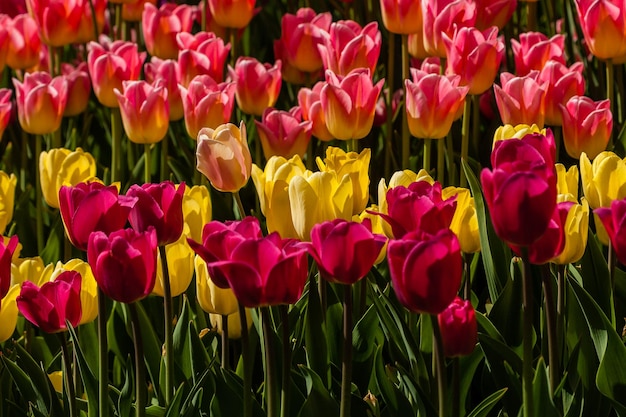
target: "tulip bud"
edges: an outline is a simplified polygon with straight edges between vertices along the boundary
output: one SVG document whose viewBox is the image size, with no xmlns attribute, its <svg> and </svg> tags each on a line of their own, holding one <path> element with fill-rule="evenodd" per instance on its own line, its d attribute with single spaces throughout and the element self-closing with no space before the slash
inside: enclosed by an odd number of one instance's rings
<svg viewBox="0 0 626 417">
<path fill-rule="evenodd" d="M 457 296 L 452 303 L 442 312 L 438 316 L 438 324 L 440 329 L 444 353 L 446 357 L 466 356 L 472 353 L 478 340 L 477 323 L 474 309 L 469 300 L 463 300 Z"/>
</svg>

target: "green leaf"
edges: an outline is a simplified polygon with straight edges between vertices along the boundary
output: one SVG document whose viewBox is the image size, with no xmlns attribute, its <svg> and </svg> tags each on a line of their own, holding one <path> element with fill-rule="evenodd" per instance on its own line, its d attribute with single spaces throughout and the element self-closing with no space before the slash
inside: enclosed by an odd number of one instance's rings
<svg viewBox="0 0 626 417">
<path fill-rule="evenodd" d="M 11 376 L 15 383 L 18 390 L 24 399 L 34 403 L 39 409 L 44 410 L 49 414 L 49 410 L 44 395 L 38 391 L 31 381 L 30 378 L 16 363 L 4 356 L 0 356 L 5 366 L 5 368 Z"/>
<path fill-rule="evenodd" d="M 182 402 L 184 390 L 184 383 L 176 391 L 174 397 L 171 402 L 164 417 L 176 417 L 180 416 Z"/>
<path fill-rule="evenodd" d="M 89 366 L 87 362 L 74 328 L 70 325 L 67 326 L 70 339 L 74 346 L 74 351 L 85 390 L 88 402 L 89 417 L 97 416 L 98 412 L 99 400 L 98 381 Z M 105 400 L 109 403 L 109 397 Z"/>
<path fill-rule="evenodd" d="M 611 297 L 611 284 L 609 278 L 609 272 L 607 264 L 599 243 L 590 232 L 587 245 L 583 256 L 580 261 L 580 271 L 581 283 L 586 291 L 595 301 L 600 307 L 606 316 L 610 318 L 613 313 L 613 309 Z"/>
<path fill-rule="evenodd" d="M 319 294 L 315 283 L 315 279 L 309 279 L 308 290 L 308 302 L 306 307 L 304 319 L 305 323 L 304 329 L 305 345 L 308 366 L 318 374 L 323 376 L 327 387 L 330 383 L 330 371 L 326 332 L 322 312 Z"/>
<path fill-rule="evenodd" d="M 307 393 L 307 398 L 304 403 L 298 414 L 299 417 L 307 417 L 334 416 L 339 415 L 339 404 L 333 399 L 319 376 L 313 370 L 300 364 L 299 369 L 306 381 Z"/>
<path fill-rule="evenodd" d="M 374 352 L 377 346 L 382 344 L 384 338 L 374 306 L 370 306 L 355 326 L 353 330 L 353 336 L 352 340 L 353 346 L 353 359 L 357 362 L 364 362 L 370 358 Z"/>
<path fill-rule="evenodd" d="M 498 330 L 509 346 L 521 346 L 523 338 L 522 328 L 523 330 L 522 297 L 522 277 L 519 268 L 512 268 L 515 272 L 513 278 L 507 282 L 499 297 L 494 303 L 492 308 L 489 313 L 489 319 Z M 522 266 L 520 261 L 519 266 Z"/>
<path fill-rule="evenodd" d="M 543 358 L 540 358 L 536 369 L 533 381 L 533 401 L 534 415 L 539 416 L 539 415 L 549 417 L 553 416 L 558 417 L 559 414 L 551 397 L 549 378 Z"/>
<path fill-rule="evenodd" d="M 488 416 L 491 410 L 500 399 L 504 396 L 507 391 L 507 388 L 503 388 L 490 395 L 486 398 L 478 405 L 474 409 L 467 417 L 484 417 Z"/>
<path fill-rule="evenodd" d="M 134 366 L 129 355 L 126 362 L 126 366 L 124 370 L 125 380 L 124 385 L 123 385 L 118 398 L 118 415 L 123 416 L 127 415 L 130 416 L 132 407 L 133 388 L 134 384 L 133 372 Z"/>
<path fill-rule="evenodd" d="M 189 322 L 191 322 L 189 305 L 185 298 L 183 302 L 183 306 L 181 314 L 177 321 L 176 325 L 173 332 L 173 340 L 174 362 L 180 366 L 186 379 L 191 379 L 193 372 L 190 355 L 189 347 L 186 345 L 188 341 L 188 336 Z"/>
<path fill-rule="evenodd" d="M 152 321 L 148 316 L 141 303 L 136 303 L 141 329 L 141 333 L 143 338 L 144 356 L 146 362 L 148 374 L 155 387 L 157 385 L 159 373 L 159 369 L 162 356 L 162 345 L 158 338 L 152 325 Z M 161 392 L 155 389 L 160 395 Z"/>
<path fill-rule="evenodd" d="M 49 378 L 45 372 L 44 372 L 42 364 L 38 364 L 30 354 L 25 350 L 23 346 L 16 342 L 15 347 L 17 355 L 16 362 L 17 366 L 28 375 L 30 383 L 45 403 L 46 405 L 46 409 L 52 414 L 60 413 L 60 404 L 57 399 L 56 394 L 53 395 L 54 391 L 50 387 L 51 383 Z M 27 397 L 29 401 L 33 400 Z"/>
</svg>

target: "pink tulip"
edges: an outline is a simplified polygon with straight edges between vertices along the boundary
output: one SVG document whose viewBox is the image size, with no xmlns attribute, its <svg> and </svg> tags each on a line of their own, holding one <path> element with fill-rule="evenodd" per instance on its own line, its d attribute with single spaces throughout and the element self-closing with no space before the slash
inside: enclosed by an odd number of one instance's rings
<svg viewBox="0 0 626 417">
<path fill-rule="evenodd" d="M 12 95 L 12 90 L 3 88 L 0 91 L 0 140 L 9 122 L 11 117 L 12 107 L 12 103 L 11 99 Z"/>
<path fill-rule="evenodd" d="M 526 124 L 530 125 L 535 124 L 542 128 L 544 124 L 545 116 L 545 96 L 547 88 L 547 83 L 539 80 L 539 71 L 531 71 L 527 76 L 517 77 L 510 73 L 505 72 L 500 75 L 502 87 L 494 84 L 494 89 L 496 102 L 503 124 L 509 124 L 513 125 L 522 124 Z"/>
<path fill-rule="evenodd" d="M 382 93 L 379 98 L 377 102 L 374 119 L 373 126 L 382 126 L 386 123 L 387 119 L 388 106 L 387 105 L 388 97 L 389 93 L 388 89 L 383 89 Z M 392 94 L 391 103 L 391 111 L 392 115 L 395 115 L 402 102 L 404 98 L 404 89 L 398 89 Z"/>
<path fill-rule="evenodd" d="M 304 72 L 315 72 L 320 70 L 323 65 L 321 56 L 318 49 L 318 45 L 323 44 L 328 34 L 332 20 L 332 16 L 330 12 L 316 14 L 314 10 L 310 8 L 299 8 L 295 15 L 288 13 L 284 15 L 281 20 L 281 37 L 280 41 L 284 47 L 284 59 L 297 69 Z"/>
<path fill-rule="evenodd" d="M 196 139 L 200 130 L 205 127 L 214 129 L 230 120 L 234 106 L 235 100 L 235 84 L 231 82 L 218 84 L 208 75 L 200 75 L 195 77 L 186 88 L 181 85 L 179 88 L 182 100 L 184 112 L 186 129 L 188 134 L 191 138 Z"/>
<path fill-rule="evenodd" d="M 288 159 L 295 155 L 303 157 L 306 153 L 311 137 L 312 122 L 308 121 L 302 121 L 302 113 L 299 107 L 295 107 L 288 112 L 272 108 L 268 108 L 263 114 L 261 122 L 255 121 L 265 158 L 268 159 L 275 155 L 284 157 Z"/>
<path fill-rule="evenodd" d="M 545 98 L 545 123 L 554 126 L 561 126 L 563 122 L 560 106 L 565 105 L 570 98 L 576 95 L 583 95 L 585 90 L 585 80 L 582 73 L 584 65 L 580 62 L 574 64 L 569 68 L 563 64 L 554 60 L 549 60 L 539 74 L 538 80 L 547 83 L 547 88 Z"/>
<path fill-rule="evenodd" d="M 584 37 L 587 46 L 593 55 L 603 60 L 610 59 L 621 58 L 626 55 L 626 8 L 622 1 L 608 0 L 576 0 L 575 3 L 579 21 Z"/>
<path fill-rule="evenodd" d="M 200 32 L 194 35 L 187 33 L 180 33 L 177 37 L 177 42 L 179 50 L 177 71 L 180 84 L 187 87 L 192 79 L 198 75 L 210 75 L 215 81 L 220 82 L 224 81 L 224 69 L 227 58 L 231 48 L 230 44 L 225 45 L 222 39 L 209 32 Z"/>
<path fill-rule="evenodd" d="M 476 4 L 469 0 L 433 0 L 422 2 L 423 12 L 423 40 L 425 51 L 430 55 L 446 58 L 446 51 L 443 40 L 444 33 L 449 38 L 453 37 L 454 31 L 464 27 L 473 27 L 475 23 L 477 14 Z"/>
<path fill-rule="evenodd" d="M 142 18 L 142 26 L 146 48 L 151 56 L 156 56 L 162 59 L 176 59 L 178 55 L 178 49 L 176 39 L 177 34 L 184 32 L 191 32 L 195 16 L 196 8 L 185 4 L 179 5 L 171 3 L 165 3 L 159 8 L 147 2 L 144 7 Z"/>
<path fill-rule="evenodd" d="M 620 263 L 626 266 L 626 233 L 623 232 L 626 230 L 626 199 L 616 199 L 611 202 L 610 208 L 598 208 L 594 209 L 594 212 L 600 220 L 605 228 L 611 242 L 611 244 Z"/>
<path fill-rule="evenodd" d="M 469 300 L 463 300 L 457 296 L 449 306 L 442 312 L 438 316 L 438 323 L 440 330 L 445 357 L 451 357 L 466 356 L 472 353 L 478 341 L 478 329 L 475 311 Z"/>
<path fill-rule="evenodd" d="M 426 139 L 441 139 L 447 135 L 463 104 L 469 87 L 459 86 L 460 76 L 445 76 L 437 74 L 428 74 L 419 70 L 411 69 L 413 80 L 405 80 L 406 96 L 406 110 L 408 117 L 409 130 L 414 137 Z"/>
<path fill-rule="evenodd" d="M 238 105 L 242 112 L 252 115 L 261 116 L 266 108 L 273 106 L 278 98 L 281 88 L 282 83 L 281 72 L 281 61 L 277 61 L 273 66 L 267 63 L 263 64 L 254 58 L 248 57 L 241 57 L 237 60 L 234 70 L 229 66 L 229 71 L 232 79 L 236 82 L 236 87 L 235 94 Z"/>
<path fill-rule="evenodd" d="M 312 89 L 306 88 L 301 88 L 298 93 L 298 103 L 300 108 L 301 108 L 303 120 L 312 121 L 312 136 L 313 136 L 322 141 L 329 141 L 334 139 L 333 135 L 328 131 L 322 106 L 320 96 L 321 90 L 327 83 L 319 81 L 315 84 Z"/>
<path fill-rule="evenodd" d="M 107 0 L 81 0 L 84 1 L 82 6 L 83 11 L 78 30 L 76 43 L 87 43 L 92 41 L 96 41 L 105 28 L 107 5 Z M 95 13 L 95 19 L 92 13 L 92 6 Z M 94 20 L 97 26 L 94 29 Z"/>
<path fill-rule="evenodd" d="M 43 42 L 54 47 L 59 47 L 78 42 L 79 29 L 82 21 L 85 17 L 89 5 L 88 1 L 82 0 L 77 0 L 71 3 L 64 0 L 28 0 L 28 8 L 38 25 Z M 89 11 L 89 19 L 92 15 Z"/>
<path fill-rule="evenodd" d="M 167 99 L 169 107 L 169 121 L 175 121 L 180 120 L 184 115 L 184 110 L 181 96 L 179 88 L 178 69 L 176 61 L 172 60 L 162 60 L 156 57 L 152 57 L 150 62 L 145 64 L 144 68 L 145 78 L 148 83 L 154 85 L 159 82 L 164 86 L 167 91 Z"/>
<path fill-rule="evenodd" d="M 475 27 L 480 30 L 484 30 L 496 25 L 500 30 L 509 22 L 517 6 L 517 0 L 475 0 L 477 11 Z"/>
<path fill-rule="evenodd" d="M 17 235 L 13 235 L 5 245 L 4 239 L 0 239 L 0 301 L 5 297 L 11 286 L 11 277 L 12 259 L 19 243 Z"/>
<path fill-rule="evenodd" d="M 368 135 L 373 125 L 376 104 L 384 83 L 384 79 L 373 85 L 369 69 L 356 69 L 342 79 L 331 71 L 326 71 L 327 84 L 321 89 L 320 98 L 328 131 L 336 138 L 342 140 L 361 139 Z"/>
<path fill-rule="evenodd" d="M 149 144 L 161 141 L 167 133 L 169 122 L 169 113 L 168 92 L 161 81 L 153 86 L 143 81 L 123 81 L 123 95 L 118 89 L 114 90 L 118 100 L 124 128 L 128 137 L 132 142 L 142 144 Z"/>
<path fill-rule="evenodd" d="M 59 129 L 66 106 L 68 95 L 68 86 L 65 77 L 61 76 L 53 78 L 46 72 L 36 72 L 25 74 L 23 83 L 14 78 L 13 81 L 15 88 L 19 122 L 23 129 L 28 133 L 40 135 L 51 133 Z"/>
<path fill-rule="evenodd" d="M 157 5 L 157 0 L 139 0 L 128 3 L 124 3 L 122 7 L 122 19 L 127 22 L 141 22 L 143 13 L 146 3 L 149 3 L 153 5 Z"/>
<path fill-rule="evenodd" d="M 545 34 L 538 32 L 527 32 L 520 34 L 520 40 L 511 39 L 511 44 L 515 60 L 515 66 L 517 75 L 522 76 L 526 75 L 533 70 L 541 71 L 548 60 L 554 60 L 559 62 L 565 64 L 564 48 L 565 36 L 558 34 L 549 39 Z"/>
<path fill-rule="evenodd" d="M 8 28 L 12 21 L 10 17 L 4 14 L 0 14 L 0 73 L 4 70 L 6 63 L 6 58 L 7 52 L 9 45 L 9 39 Z"/>
<path fill-rule="evenodd" d="M 281 39 L 273 41 L 274 58 L 281 61 L 281 75 L 284 82 L 296 85 L 302 85 L 307 84 L 320 78 L 323 70 L 321 69 L 311 73 L 302 71 L 292 65 L 287 56 L 288 52 Z"/>
<path fill-rule="evenodd" d="M 342 76 L 346 76 L 353 70 L 359 68 L 368 68 L 371 74 L 374 74 L 380 53 L 382 42 L 382 37 L 377 22 L 371 22 L 362 27 L 356 22 L 349 20 L 332 23 L 329 32 L 329 36 L 325 38 L 325 42 L 318 47 L 323 64 L 325 70 L 330 70 L 336 74 Z"/>
<path fill-rule="evenodd" d="M 563 142 L 568 155 L 574 158 L 578 159 L 584 151 L 591 161 L 601 152 L 605 150 L 607 146 L 612 133 L 613 125 L 613 117 L 610 108 L 610 100 L 594 101 L 590 97 L 576 95 L 570 98 L 565 105 L 560 105 L 560 108 L 563 120 Z"/>
<path fill-rule="evenodd" d="M 389 32 L 397 34 L 407 34 L 417 33 L 422 31 L 422 11 L 421 0 L 380 0 L 380 8 L 384 26 Z"/>
<path fill-rule="evenodd" d="M 238 29 L 242 29 L 248 26 L 255 13 L 255 8 L 254 8 L 256 0 L 208 0 L 208 4 L 210 9 L 211 14 L 214 18 L 215 22 L 222 27 Z"/>
<path fill-rule="evenodd" d="M 20 69 L 27 69 L 33 67 L 38 64 L 42 45 L 36 21 L 27 14 L 19 14 L 11 22 L 3 22 L 7 24 L 6 29 L 8 36 L 8 48 L 6 51 L 6 65 L 15 70 Z"/>
<path fill-rule="evenodd" d="M 75 67 L 66 63 L 61 64 L 61 73 L 64 75 L 68 85 L 67 102 L 63 116 L 75 116 L 85 111 L 88 105 L 91 92 L 91 83 L 88 72 L 86 62 L 83 62 Z"/>
</svg>

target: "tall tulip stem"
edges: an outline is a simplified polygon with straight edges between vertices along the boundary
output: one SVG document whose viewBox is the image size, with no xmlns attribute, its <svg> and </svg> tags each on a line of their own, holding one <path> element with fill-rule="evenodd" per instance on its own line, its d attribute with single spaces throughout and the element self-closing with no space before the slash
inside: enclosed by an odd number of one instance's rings
<svg viewBox="0 0 626 417">
<path fill-rule="evenodd" d="M 385 178 L 389 178 L 391 169 L 393 135 L 394 131 L 393 126 L 393 94 L 394 88 L 395 54 L 395 44 L 396 34 L 389 32 L 388 35 L 388 61 L 386 78 L 388 90 L 386 100 L 387 111 L 386 115 L 385 154 L 384 172 Z"/>
<path fill-rule="evenodd" d="M 246 216 L 244 208 L 239 192 L 238 191 L 233 193 L 233 195 L 239 214 L 239 219 L 243 219 Z"/>
<path fill-rule="evenodd" d="M 423 168 L 425 171 L 430 173 L 430 164 L 432 149 L 432 139 L 424 139 L 423 160 Z"/>
<path fill-rule="evenodd" d="M 61 346 L 63 369 L 63 376 L 69 408 L 69 416 L 74 417 L 78 416 L 76 409 L 75 387 L 72 376 L 71 367 L 72 361 L 68 350 L 67 341 L 65 336 L 65 332 L 59 332 L 58 335 Z"/>
<path fill-rule="evenodd" d="M 269 307 L 260 307 L 263 332 L 263 339 L 265 350 L 265 386 L 266 408 L 266 413 L 268 417 L 278 417 L 276 400 L 277 396 L 276 388 L 275 361 L 275 356 L 273 340 L 273 333 Z"/>
<path fill-rule="evenodd" d="M 107 332 L 106 328 L 107 322 L 106 297 L 100 288 L 98 287 L 97 291 L 98 303 L 98 315 L 97 319 L 98 337 L 98 354 L 99 358 L 98 367 L 99 399 L 99 417 L 109 417 L 108 377 L 108 353 Z"/>
<path fill-rule="evenodd" d="M 341 392 L 340 409 L 340 417 L 351 417 L 350 409 L 351 403 L 351 387 L 352 365 L 352 306 L 353 302 L 352 297 L 352 287 L 349 285 L 344 286 L 343 327 L 343 344 L 342 367 Z"/>
<path fill-rule="evenodd" d="M 437 139 L 437 180 L 443 185 L 445 178 L 445 154 L 446 150 L 445 143 L 445 139 Z"/>
<path fill-rule="evenodd" d="M 615 102 L 614 93 L 614 65 L 611 59 L 606 60 L 606 96 L 609 101 L 610 108 L 611 114 L 614 114 L 614 107 L 615 109 L 614 100 Z M 614 140 L 613 139 L 614 134 L 611 134 L 607 149 L 609 150 L 613 149 Z"/>
<path fill-rule="evenodd" d="M 527 26 L 526 31 L 536 31 L 537 25 L 537 3 L 539 2 L 533 1 L 526 1 L 527 15 Z"/>
<path fill-rule="evenodd" d="M 542 269 L 542 276 L 544 295 L 545 311 L 547 328 L 549 363 L 549 374 L 551 393 L 553 396 L 559 382 L 559 362 L 558 345 L 556 339 L 556 319 L 555 315 L 556 311 L 553 295 L 553 291 L 549 268 L 545 264 Z"/>
<path fill-rule="evenodd" d="M 565 289 L 566 269 L 566 265 L 558 265 L 557 284 L 557 303 L 556 312 L 557 316 L 556 323 L 556 332 L 558 352 L 562 352 L 563 342 L 564 338 L 565 320 Z"/>
<path fill-rule="evenodd" d="M 405 98 L 405 108 L 403 113 L 402 128 L 402 169 L 408 169 L 410 164 L 410 138 L 408 124 L 408 116 L 406 106 L 406 96 Z M 404 83 L 406 79 L 409 79 L 410 75 L 409 67 L 410 61 L 408 49 L 408 35 L 404 34 L 401 35 L 402 41 L 401 47 L 402 59 L 402 82 Z M 391 90 L 388 94 L 392 95 Z M 389 112 L 392 109 L 388 109 Z"/>
<path fill-rule="evenodd" d="M 283 360 L 281 392 L 281 417 L 289 417 L 289 403 L 291 380 L 290 381 L 291 365 L 291 344 L 288 311 L 288 305 L 281 305 L 277 307 L 279 308 L 282 330 L 282 356 Z"/>
<path fill-rule="evenodd" d="M 160 245 L 159 250 L 161 261 L 163 282 L 164 304 L 164 322 L 165 344 L 164 354 L 165 368 L 165 398 L 166 406 L 170 404 L 172 399 L 173 387 L 173 331 L 172 326 L 173 322 L 172 311 L 172 300 L 171 287 L 165 245 Z"/>
<path fill-rule="evenodd" d="M 111 108 L 111 133 L 112 137 L 111 148 L 112 155 L 111 156 L 111 183 L 121 180 L 120 176 L 121 144 L 122 128 L 122 124 L 120 110 L 119 108 Z"/>
<path fill-rule="evenodd" d="M 89 7 L 91 14 L 92 21 L 94 33 L 93 32 L 94 37 L 94 41 L 98 41 L 99 36 L 97 18 L 95 8 L 93 2 L 93 0 L 88 0 Z"/>
<path fill-rule="evenodd" d="M 136 412 L 136 417 L 144 417 L 145 415 L 146 394 L 145 389 L 145 366 L 143 354 L 143 342 L 141 332 L 141 326 L 136 304 L 131 302 L 128 306 L 130 315 L 135 353 L 134 357 L 135 363 L 135 372 L 136 398 L 135 402 Z"/>
<path fill-rule="evenodd" d="M 144 183 L 149 184 L 151 181 L 151 145 L 149 144 L 144 144 Z"/>
<path fill-rule="evenodd" d="M 221 341 L 222 343 L 221 362 L 221 367 L 224 369 L 229 369 L 229 348 L 228 325 L 228 315 L 221 315 L 222 330 Z"/>
<path fill-rule="evenodd" d="M 533 313 L 532 309 L 533 301 L 532 277 L 528 257 L 528 247 L 522 247 L 522 275 L 523 297 L 522 301 L 523 317 L 523 367 L 522 371 L 523 387 L 523 417 L 534 417 L 533 386 L 533 370 L 532 365 L 533 357 L 532 353 Z"/>
<path fill-rule="evenodd" d="M 468 158 L 469 150 L 470 122 L 472 115 L 472 98 L 466 98 L 464 104 L 464 108 L 462 124 L 462 132 L 461 155 L 461 160 L 467 162 Z M 467 179 L 465 175 L 463 170 L 460 170 L 460 187 L 464 188 L 467 187 Z"/>
<path fill-rule="evenodd" d="M 202 6 L 203 6 L 202 10 L 201 21 L 201 32 L 205 32 L 207 28 L 207 13 L 209 13 L 208 6 L 209 8 L 208 0 L 201 0 Z"/>
<path fill-rule="evenodd" d="M 42 143 L 44 139 L 42 135 L 35 135 L 35 153 L 34 157 L 36 170 L 35 168 L 36 190 L 35 196 L 36 214 L 36 233 L 38 254 L 39 253 L 40 255 L 44 247 L 43 206 L 41 178 L 38 169 L 38 163 L 42 150 Z"/>
<path fill-rule="evenodd" d="M 435 357 L 434 364 L 435 362 L 437 384 L 438 388 L 438 393 L 439 417 L 446 417 L 446 381 L 445 358 L 441 334 L 438 322 L 437 315 L 431 314 L 430 316 L 432 325 L 434 346 L 435 349 L 433 353 Z"/>
<path fill-rule="evenodd" d="M 243 368 L 243 417 L 252 417 L 252 373 L 250 353 L 248 329 L 245 307 L 240 303 L 238 304 L 241 327 L 242 356 Z"/>
</svg>

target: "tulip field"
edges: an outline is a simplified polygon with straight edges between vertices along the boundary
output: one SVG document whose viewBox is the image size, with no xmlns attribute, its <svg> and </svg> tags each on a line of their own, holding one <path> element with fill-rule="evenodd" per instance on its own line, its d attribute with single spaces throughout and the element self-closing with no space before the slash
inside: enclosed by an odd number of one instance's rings
<svg viewBox="0 0 626 417">
<path fill-rule="evenodd" d="M 0 417 L 336 417 L 626 417 L 626 0 L 0 0 L 0 267 Z"/>
</svg>

